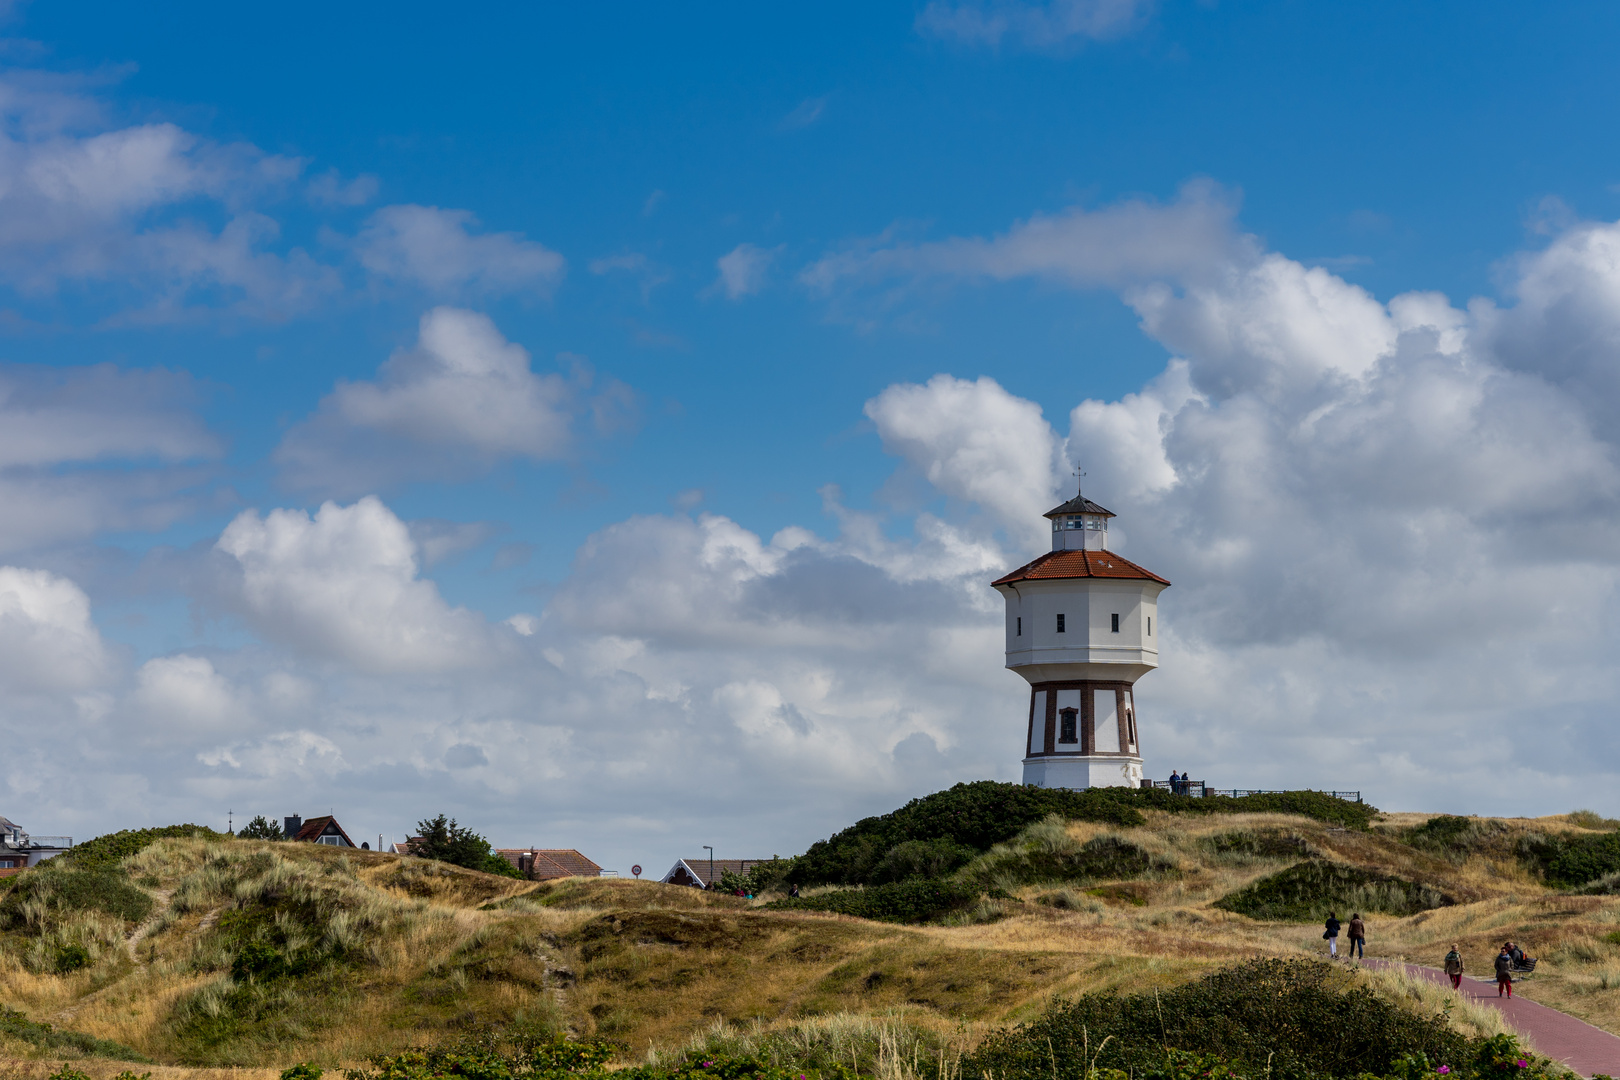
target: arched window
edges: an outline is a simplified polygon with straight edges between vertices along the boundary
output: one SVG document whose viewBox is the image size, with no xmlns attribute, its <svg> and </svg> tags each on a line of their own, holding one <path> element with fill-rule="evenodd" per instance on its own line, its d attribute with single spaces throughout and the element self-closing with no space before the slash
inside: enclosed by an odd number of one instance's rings
<svg viewBox="0 0 1620 1080">
<path fill-rule="evenodd" d="M 1060 736 L 1058 742 L 1063 743 L 1078 743 L 1077 724 L 1079 710 L 1071 707 L 1060 710 Z"/>
</svg>

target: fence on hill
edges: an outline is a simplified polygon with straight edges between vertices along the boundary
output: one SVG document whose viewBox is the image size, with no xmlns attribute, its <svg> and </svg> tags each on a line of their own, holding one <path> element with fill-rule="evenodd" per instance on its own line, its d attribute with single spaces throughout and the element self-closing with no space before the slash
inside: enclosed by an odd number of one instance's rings
<svg viewBox="0 0 1620 1080">
<path fill-rule="evenodd" d="M 1176 781 L 1143 779 L 1140 784 L 1144 788 L 1155 788 L 1190 797 L 1240 797 L 1252 795 L 1279 794 L 1289 794 L 1289 790 L 1277 789 L 1220 789 L 1209 787 L 1204 780 L 1182 780 Z M 1348 791 L 1332 790 L 1319 793 L 1347 801 L 1362 803 L 1361 791 Z"/>
</svg>

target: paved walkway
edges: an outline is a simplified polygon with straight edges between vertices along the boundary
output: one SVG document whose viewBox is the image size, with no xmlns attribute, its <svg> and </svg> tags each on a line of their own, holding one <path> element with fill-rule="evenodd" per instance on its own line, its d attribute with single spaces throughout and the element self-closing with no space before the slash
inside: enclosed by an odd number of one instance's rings
<svg viewBox="0 0 1620 1080">
<path fill-rule="evenodd" d="M 1487 981 L 1464 976 L 1460 992 L 1470 999 L 1500 1009 L 1508 1023 L 1525 1037 L 1538 1052 L 1588 1077 L 1598 1073 L 1620 1077 L 1620 1037 L 1586 1023 L 1559 1011 L 1521 997 L 1498 997 L 1494 979 Z M 1438 969 L 1406 964 L 1409 975 L 1449 986 L 1450 978 Z M 1363 962 L 1370 967 L 1394 967 L 1396 962 L 1369 958 Z"/>
</svg>

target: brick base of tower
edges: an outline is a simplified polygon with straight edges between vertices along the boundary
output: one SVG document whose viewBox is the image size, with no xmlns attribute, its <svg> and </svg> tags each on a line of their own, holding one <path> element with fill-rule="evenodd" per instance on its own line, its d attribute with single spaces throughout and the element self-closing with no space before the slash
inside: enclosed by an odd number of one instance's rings
<svg viewBox="0 0 1620 1080">
<path fill-rule="evenodd" d="M 1143 777 L 1143 758 L 1123 755 L 1085 756 L 1068 755 L 1061 757 L 1026 757 L 1023 762 L 1023 785 L 1080 790 L 1096 787 L 1138 787 Z"/>
</svg>

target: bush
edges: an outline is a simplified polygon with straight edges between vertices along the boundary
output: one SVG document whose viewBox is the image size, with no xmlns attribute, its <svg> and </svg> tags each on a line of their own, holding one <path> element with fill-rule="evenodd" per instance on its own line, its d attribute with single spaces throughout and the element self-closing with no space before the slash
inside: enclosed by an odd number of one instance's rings
<svg viewBox="0 0 1620 1080">
<path fill-rule="evenodd" d="M 1153 856 L 1135 844 L 1116 836 L 1099 836 L 1083 843 L 1070 836 L 1065 823 L 1054 818 L 1032 826 L 1009 843 L 997 846 L 970 869 L 967 876 L 985 883 L 1024 884 L 1053 881 L 1079 882 L 1130 879 L 1149 873 L 1173 870 L 1172 864 Z"/>
<path fill-rule="evenodd" d="M 162 838 L 199 836 L 212 840 L 222 840 L 228 837 L 205 827 L 189 824 L 164 827 L 122 831 L 98 837 L 77 845 L 60 858 L 81 869 L 104 868 L 114 867 L 127 857 L 137 854 L 152 843 Z"/>
<path fill-rule="evenodd" d="M 237 835 L 239 839 L 249 839 L 271 841 L 283 841 L 287 838 L 280 825 L 266 818 L 262 815 L 256 815 Z"/>
<path fill-rule="evenodd" d="M 910 923 L 928 922 L 971 909 L 981 899 L 982 889 L 939 880 L 910 880 L 860 889 L 838 889 L 810 896 L 777 900 L 764 906 L 777 910 L 802 910 L 831 912 L 879 921 Z"/>
<path fill-rule="evenodd" d="M 502 856 L 492 852 L 486 856 L 482 866 L 478 868 L 489 874 L 520 879 L 524 879 L 525 875 L 512 863 Z"/>
<path fill-rule="evenodd" d="M 1260 959 L 1207 975 L 1199 981 L 1157 993 L 1121 995 L 1111 991 L 1053 1003 L 1043 1016 L 1027 1024 L 993 1033 L 962 1063 L 961 1076 L 993 1076 L 1003 1080 L 1088 1080 L 1088 1067 L 1128 1070 L 1138 1077 L 1185 1075 L 1189 1058 L 1168 1054 L 1213 1055 L 1223 1069 L 1286 1080 L 1313 1074 L 1337 1078 L 1388 1073 L 1406 1054 L 1421 1053 L 1454 1069 L 1472 1056 L 1469 1042 L 1449 1028 L 1444 1016 L 1420 1017 L 1362 987 L 1349 974 L 1317 961 Z"/>
<path fill-rule="evenodd" d="M 91 959 L 88 949 L 82 944 L 74 943 L 63 946 L 58 950 L 56 960 L 56 971 L 60 974 L 67 974 L 90 965 Z"/>
<path fill-rule="evenodd" d="M 290 1067 L 280 1074 L 280 1080 L 320 1080 L 324 1070 L 310 1063 L 301 1063 Z"/>
<path fill-rule="evenodd" d="M 1220 797 L 1198 798 L 1174 795 L 1162 789 L 1102 788 L 1074 791 L 978 780 L 917 799 L 889 814 L 867 818 L 815 845 L 797 859 L 785 879 L 798 884 L 874 884 L 893 876 L 895 868 L 916 856 L 896 850 L 909 843 L 942 841 L 980 854 L 1052 814 L 1063 820 L 1083 820 L 1124 827 L 1144 824 L 1143 809 L 1202 814 L 1263 812 L 1297 814 L 1357 829 L 1367 829 L 1377 808 L 1307 791 L 1233 798 Z"/>
<path fill-rule="evenodd" d="M 1620 872 L 1620 833 L 1604 833 L 1599 835 L 1546 837 L 1542 836 L 1526 837 L 1521 853 L 1540 869 L 1546 882 L 1551 885 L 1565 887 L 1580 886 Z"/>
<path fill-rule="evenodd" d="M 367 1059 L 370 1068 L 349 1069 L 345 1073 L 346 1080 L 517 1080 L 551 1080 L 572 1076 L 606 1076 L 603 1067 L 612 1055 L 612 1048 L 602 1043 L 579 1043 L 560 1037 L 544 1041 L 523 1039 L 503 1043 L 493 1036 L 480 1041 L 466 1040 L 452 1046 L 417 1047 L 392 1055 L 375 1055 Z"/>
<path fill-rule="evenodd" d="M 1331 911 L 1346 921 L 1354 910 L 1404 916 L 1450 904 L 1450 900 L 1433 887 L 1351 866 L 1312 859 L 1255 882 L 1214 902 L 1216 907 L 1258 919 L 1295 922 L 1323 921 Z"/>
<path fill-rule="evenodd" d="M 420 835 L 413 845 L 413 854 L 426 859 L 437 860 L 470 869 L 489 872 L 489 860 L 495 854 L 486 839 L 470 829 L 459 826 L 456 820 L 440 813 L 435 818 L 418 822 L 417 829 Z"/>
<path fill-rule="evenodd" d="M 31 1044 L 43 1050 L 70 1050 L 86 1056 L 94 1056 L 119 1060 L 144 1062 L 149 1060 L 130 1048 L 109 1040 L 104 1040 L 78 1032 L 57 1030 L 51 1024 L 32 1021 L 22 1012 L 0 1005 L 0 1039 L 11 1039 Z"/>
<path fill-rule="evenodd" d="M 55 866 L 62 856 L 27 874 L 16 876 L 14 884 L 0 896 L 0 929 L 18 929 L 37 933 L 46 930 L 48 921 L 69 913 L 91 910 L 101 911 L 130 923 L 142 922 L 154 908 L 151 897 L 128 881 L 127 876 L 117 869 L 101 866 L 86 871 L 67 864 Z"/>
</svg>

